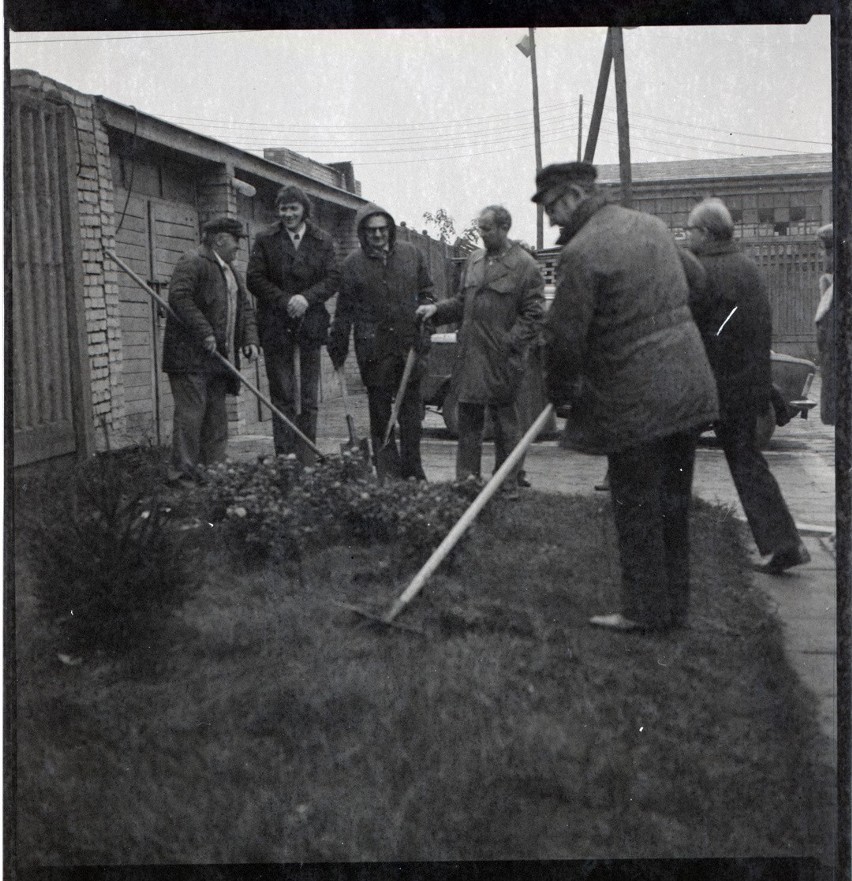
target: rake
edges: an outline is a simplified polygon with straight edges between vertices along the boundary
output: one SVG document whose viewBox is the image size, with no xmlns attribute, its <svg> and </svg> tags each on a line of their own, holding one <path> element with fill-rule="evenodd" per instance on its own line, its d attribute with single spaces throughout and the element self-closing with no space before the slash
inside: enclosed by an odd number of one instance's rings
<svg viewBox="0 0 852 881">
<path fill-rule="evenodd" d="M 257 388 L 242 376 L 239 370 L 217 351 L 212 355 L 233 375 L 260 401 L 268 407 L 273 414 L 293 431 L 299 439 L 323 461 L 327 458 L 315 444 Z M 179 324 L 185 328 L 184 323 L 165 300 L 146 284 L 144 280 L 128 266 L 110 249 L 105 249 L 105 253 L 145 291 Z"/>
<path fill-rule="evenodd" d="M 399 614 L 421 590 L 500 486 L 542 430 L 554 411 L 553 404 L 548 403 L 497 471 L 486 484 L 474 500 L 402 593 L 384 615 L 380 616 L 361 608 L 346 603 L 345 607 L 364 617 L 382 624 L 394 626 L 401 626 L 394 620 Z"/>
</svg>

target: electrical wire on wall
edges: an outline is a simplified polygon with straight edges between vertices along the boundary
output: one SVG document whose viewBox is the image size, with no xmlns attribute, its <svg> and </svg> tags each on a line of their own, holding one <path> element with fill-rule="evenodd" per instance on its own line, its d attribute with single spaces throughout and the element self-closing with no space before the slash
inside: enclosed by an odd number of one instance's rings
<svg viewBox="0 0 852 881">
<path fill-rule="evenodd" d="M 129 203 L 133 188 L 137 142 L 138 120 L 138 110 L 134 105 L 130 105 L 134 112 L 134 128 L 132 138 L 130 154 L 131 165 L 130 172 L 130 178 L 127 187 L 126 197 L 119 222 L 115 230 L 114 236 L 117 238 L 118 234 L 122 227 Z"/>
</svg>

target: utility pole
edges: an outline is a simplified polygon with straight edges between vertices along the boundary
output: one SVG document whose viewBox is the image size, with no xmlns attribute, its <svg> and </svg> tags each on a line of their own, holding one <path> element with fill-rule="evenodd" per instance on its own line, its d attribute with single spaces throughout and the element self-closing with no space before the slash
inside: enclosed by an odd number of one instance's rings
<svg viewBox="0 0 852 881">
<path fill-rule="evenodd" d="M 579 108 L 578 129 L 577 152 L 577 161 L 581 161 L 582 155 L 582 145 L 583 123 L 583 97 L 581 93 L 579 97 Z"/>
<path fill-rule="evenodd" d="M 531 64 L 535 145 L 536 174 L 542 167 L 538 87 L 536 57 L 534 33 L 534 28 L 530 27 L 527 34 L 516 46 L 525 56 L 530 58 Z M 543 246 L 543 220 L 544 212 L 542 204 L 537 204 L 537 236 L 536 247 L 540 250 Z"/>
<path fill-rule="evenodd" d="M 625 61 L 622 31 L 621 27 L 614 27 L 610 29 L 612 36 L 612 53 L 615 78 L 616 105 L 620 177 L 621 187 L 621 204 L 628 208 L 632 206 L 632 179 L 630 153 Z"/>
</svg>

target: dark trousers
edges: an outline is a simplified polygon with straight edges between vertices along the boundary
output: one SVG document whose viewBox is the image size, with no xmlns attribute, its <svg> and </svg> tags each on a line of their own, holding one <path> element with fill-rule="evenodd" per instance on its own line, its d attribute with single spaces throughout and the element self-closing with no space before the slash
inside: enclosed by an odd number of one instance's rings
<svg viewBox="0 0 852 881">
<path fill-rule="evenodd" d="M 800 542 L 799 534 L 776 481 L 769 469 L 767 462 L 755 443 L 756 416 L 753 412 L 748 411 L 724 417 L 716 426 L 716 435 L 724 451 L 732 478 L 736 488 L 756 544 L 761 554 L 765 555 L 797 547 Z"/>
<path fill-rule="evenodd" d="M 617 532 L 622 573 L 622 614 L 648 627 L 661 629 L 682 624 L 686 619 L 689 601 L 689 513 L 697 434 L 688 432 L 674 434 L 609 455 L 608 459 L 614 517 Z"/>
<path fill-rule="evenodd" d="M 394 397 L 397 389 L 384 386 L 367 386 L 370 428 L 377 467 L 381 473 L 403 478 L 413 477 L 419 480 L 426 480 L 421 461 L 420 445 L 422 430 L 422 412 L 423 408 L 420 387 L 420 379 L 411 378 L 402 399 L 398 417 L 399 433 L 399 447 L 397 447 L 396 428 L 391 431 L 387 447 L 381 449 L 391 414 Z"/>
<path fill-rule="evenodd" d="M 199 465 L 208 466 L 224 461 L 227 447 L 228 431 L 228 420 L 226 402 L 227 377 L 221 374 L 190 373 L 168 375 L 174 403 L 172 447 L 170 477 L 191 476 Z"/>
<path fill-rule="evenodd" d="M 456 478 L 461 481 L 470 475 L 481 478 L 481 462 L 485 411 L 487 406 L 492 419 L 494 431 L 495 459 L 494 471 L 496 472 L 519 442 L 521 435 L 518 417 L 518 412 L 515 402 L 505 405 L 466 403 L 458 402 L 458 442 L 456 462 Z M 513 469 L 507 479 L 506 484 L 517 483 L 517 473 L 524 467 L 522 458 Z"/>
<path fill-rule="evenodd" d="M 290 337 L 283 341 L 281 348 L 264 352 L 271 402 L 312 441 L 316 440 L 319 391 L 320 361 L 320 347 L 299 347 L 299 358 L 301 385 L 301 413 L 297 416 L 295 412 L 295 347 Z M 276 455 L 295 453 L 301 462 L 311 465 L 315 460 L 315 455 L 297 436 L 292 430 L 273 414 L 273 438 Z"/>
</svg>

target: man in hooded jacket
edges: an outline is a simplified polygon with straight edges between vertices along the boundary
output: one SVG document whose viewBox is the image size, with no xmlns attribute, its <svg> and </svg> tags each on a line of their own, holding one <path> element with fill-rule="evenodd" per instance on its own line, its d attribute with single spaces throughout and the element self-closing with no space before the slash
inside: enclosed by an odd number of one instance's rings
<svg viewBox="0 0 852 881">
<path fill-rule="evenodd" d="M 410 243 L 397 241 L 397 228 L 392 216 L 374 203 L 361 207 L 356 216 L 356 228 L 361 247 L 346 258 L 342 265 L 340 292 L 328 342 L 328 351 L 335 369 L 341 371 L 348 353 L 350 332 L 354 335 L 355 354 L 362 380 L 367 389 L 371 435 L 378 465 L 384 473 L 403 478 L 426 479 L 421 463 L 422 401 L 420 386 L 424 371 L 423 359 L 428 350 L 428 336 L 417 320 L 415 312 L 418 306 L 433 302 L 433 285 L 423 254 Z M 400 444 L 398 449 L 394 427 L 386 447 L 382 448 L 395 396 L 400 386 L 408 354 L 413 348 L 416 358 L 399 409 Z"/>
</svg>

